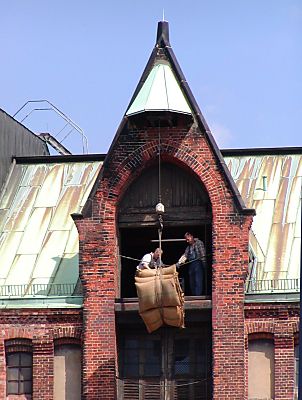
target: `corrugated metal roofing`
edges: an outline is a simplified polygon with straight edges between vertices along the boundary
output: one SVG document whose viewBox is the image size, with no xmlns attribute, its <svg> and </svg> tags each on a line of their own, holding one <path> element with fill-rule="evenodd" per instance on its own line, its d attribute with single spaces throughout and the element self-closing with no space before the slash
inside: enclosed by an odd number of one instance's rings
<svg viewBox="0 0 302 400">
<path fill-rule="evenodd" d="M 45 287 L 50 284 L 57 287 L 61 284 L 67 284 L 76 285 L 78 278 L 78 233 L 70 214 L 80 212 L 89 194 L 103 162 L 97 161 L 86 161 L 84 162 L 77 162 L 33 164 L 14 164 L 0 200 L 0 285 L 24 285 L 22 290 L 23 294 L 34 292 L 32 287 L 39 288 Z"/>
<path fill-rule="evenodd" d="M 302 176 L 302 154 L 279 155 L 266 155 L 258 156 L 252 155 L 225 157 L 226 162 L 247 207 L 255 208 L 256 210 L 250 238 L 250 243 L 257 257 L 256 279 L 291 279 L 298 278 L 300 274 L 301 228 L 301 198 Z"/>
<path fill-rule="evenodd" d="M 156 64 L 152 69 L 143 85 L 125 115 L 131 115 L 146 111 L 170 111 L 182 113 L 191 114 L 190 108 L 179 85 L 171 68 L 167 63 L 162 62 Z"/>
</svg>

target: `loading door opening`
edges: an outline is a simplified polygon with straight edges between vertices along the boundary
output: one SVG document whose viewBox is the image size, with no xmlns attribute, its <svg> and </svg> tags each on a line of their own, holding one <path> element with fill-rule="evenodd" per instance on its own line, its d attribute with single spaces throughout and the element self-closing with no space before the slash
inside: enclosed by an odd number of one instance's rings
<svg viewBox="0 0 302 400">
<path fill-rule="evenodd" d="M 134 283 L 134 278 L 138 261 L 147 253 L 153 251 L 158 245 L 158 235 L 156 226 L 147 228 L 120 228 L 120 244 L 121 254 L 127 257 L 121 257 L 121 298 L 127 298 L 137 297 L 136 290 Z M 205 245 L 207 256 L 207 270 L 205 273 L 203 294 L 209 296 L 211 292 L 211 244 L 211 224 L 199 226 L 166 227 L 163 232 L 163 240 L 162 245 L 163 253 L 162 260 L 165 265 L 171 265 L 177 262 L 179 258 L 184 252 L 187 245 L 184 239 L 184 233 L 191 232 L 196 237 L 202 240 Z M 178 268 L 179 276 L 182 287 L 186 296 L 191 296 L 191 290 L 189 281 L 187 264 Z M 173 242 L 173 239 L 181 239 L 181 241 L 177 240 Z M 169 238 L 169 242 L 164 240 Z"/>
<path fill-rule="evenodd" d="M 165 242 L 165 239 L 183 239 L 185 233 L 189 232 L 204 242 L 207 255 L 207 270 L 204 277 L 204 285 L 203 294 L 210 295 L 211 291 L 212 237 L 212 209 L 208 194 L 203 184 L 191 171 L 172 163 L 165 162 L 161 163 L 161 201 L 165 206 L 162 250 L 163 249 L 163 262 L 167 265 L 175 264 L 184 252 L 187 245 L 185 241 Z M 136 292 L 134 282 L 135 271 L 140 259 L 146 254 L 158 247 L 158 243 L 151 241 L 158 239 L 158 217 L 155 211 L 155 207 L 158 202 L 159 195 L 158 166 L 158 160 L 154 160 L 154 164 L 144 170 L 128 188 L 120 202 L 118 208 L 119 250 L 120 255 L 126 257 L 120 257 L 120 297 L 136 297 Z M 192 295 L 188 277 L 188 269 L 184 265 L 179 271 L 184 290 L 187 296 Z"/>
</svg>

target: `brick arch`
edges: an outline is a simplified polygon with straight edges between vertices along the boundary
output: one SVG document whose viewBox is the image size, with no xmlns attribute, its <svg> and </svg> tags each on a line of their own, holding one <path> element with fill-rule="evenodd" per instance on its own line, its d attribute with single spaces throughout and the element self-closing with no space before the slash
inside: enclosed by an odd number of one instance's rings
<svg viewBox="0 0 302 400">
<path fill-rule="evenodd" d="M 227 200 L 226 192 L 223 188 L 224 183 L 217 184 L 217 171 L 210 167 L 206 161 L 202 162 L 198 158 L 197 154 L 193 153 L 189 147 L 185 146 L 179 147 L 178 143 L 164 140 L 161 144 L 161 154 L 164 159 L 187 169 L 194 173 L 195 177 L 203 184 L 208 194 L 211 205 L 211 207 L 217 198 Z M 158 151 L 158 143 L 154 140 L 139 147 L 133 152 L 120 164 L 118 173 L 114 175 L 113 179 L 108 182 L 108 186 L 103 208 L 104 216 L 110 205 L 110 199 L 120 199 L 131 184 L 139 175 L 152 161 L 156 159 Z"/>
<path fill-rule="evenodd" d="M 4 336 L 3 337 L 4 340 L 17 339 L 28 339 L 32 340 L 34 337 L 34 331 L 29 330 L 31 329 L 19 328 L 15 327 L 6 331 Z"/>
<path fill-rule="evenodd" d="M 245 334 L 248 338 L 249 335 L 256 334 L 270 334 L 274 335 L 275 334 L 275 330 L 274 323 L 269 321 L 265 321 L 267 322 L 255 322 L 247 323 L 245 327 Z"/>
<path fill-rule="evenodd" d="M 80 328 L 72 327 L 66 327 L 60 328 L 62 327 L 53 329 L 53 339 L 56 340 L 68 338 L 70 338 L 73 340 L 75 339 L 79 341 L 80 342 L 82 338 L 82 331 Z"/>
</svg>

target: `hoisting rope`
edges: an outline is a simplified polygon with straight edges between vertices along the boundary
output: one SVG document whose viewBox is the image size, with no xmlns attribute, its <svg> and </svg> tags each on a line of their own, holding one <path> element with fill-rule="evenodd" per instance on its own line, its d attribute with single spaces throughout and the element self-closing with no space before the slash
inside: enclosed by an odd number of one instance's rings
<svg viewBox="0 0 302 400">
<path fill-rule="evenodd" d="M 159 119 L 158 130 L 158 202 L 161 203 L 161 134 L 160 125 L 160 121 Z M 159 242 L 160 255 L 159 256 L 159 266 L 161 269 L 162 259 L 162 240 L 161 242 L 162 237 L 163 223 L 163 218 L 161 214 L 158 214 L 159 226 L 158 230 Z"/>
<path fill-rule="evenodd" d="M 142 260 L 140 259 L 139 259 L 127 256 L 117 254 L 119 255 L 116 256 L 123 258 L 125 258 L 131 260 L 140 262 Z M 192 262 L 197 261 L 195 260 L 200 260 L 200 258 L 196 258 L 196 259 L 191 260 L 183 263 L 180 265 L 181 267 Z M 170 264 L 162 264 L 164 268 L 165 267 L 170 266 Z"/>
</svg>

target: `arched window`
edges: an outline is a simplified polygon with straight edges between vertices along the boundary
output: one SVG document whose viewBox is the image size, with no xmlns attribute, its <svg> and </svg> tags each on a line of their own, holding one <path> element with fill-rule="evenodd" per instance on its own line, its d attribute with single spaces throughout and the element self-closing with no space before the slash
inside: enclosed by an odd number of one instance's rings
<svg viewBox="0 0 302 400">
<path fill-rule="evenodd" d="M 32 345 L 31 340 L 19 338 L 21 339 L 14 339 L 8 340 L 5 342 L 6 362 L 6 373 L 7 391 L 7 395 L 21 395 L 23 394 L 28 395 L 32 395 Z"/>
<path fill-rule="evenodd" d="M 161 202 L 165 205 L 163 237 L 162 235 L 163 262 L 168 265 L 174 264 L 184 252 L 186 247 L 184 235 L 187 231 L 203 241 L 207 255 L 207 267 L 203 294 L 207 295 L 211 294 L 211 279 L 212 219 L 212 210 L 209 196 L 204 186 L 192 172 L 175 164 L 167 162 L 161 162 Z M 134 284 L 134 275 L 138 262 L 132 259 L 140 259 L 143 255 L 152 251 L 158 246 L 158 218 L 154 208 L 159 200 L 159 175 L 158 164 L 156 163 L 143 171 L 139 177 L 130 185 L 119 203 L 118 210 L 119 244 L 119 254 L 127 257 L 121 259 L 121 277 L 120 281 L 121 297 L 136 297 L 136 292 Z M 180 269 L 180 276 L 184 284 L 185 295 L 192 295 L 186 267 Z"/>
<path fill-rule="evenodd" d="M 69 339 L 60 339 L 55 342 L 54 353 L 54 400 L 81 400 L 81 348 L 77 340 Z"/>
<path fill-rule="evenodd" d="M 253 400 L 255 399 L 260 400 L 274 399 L 275 374 L 274 367 L 274 345 L 273 340 L 264 338 L 265 339 L 253 339 L 249 340 L 248 349 L 248 399 Z"/>
</svg>

